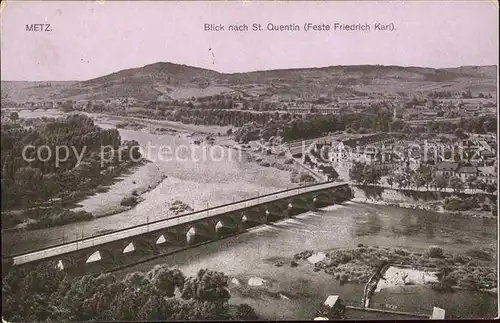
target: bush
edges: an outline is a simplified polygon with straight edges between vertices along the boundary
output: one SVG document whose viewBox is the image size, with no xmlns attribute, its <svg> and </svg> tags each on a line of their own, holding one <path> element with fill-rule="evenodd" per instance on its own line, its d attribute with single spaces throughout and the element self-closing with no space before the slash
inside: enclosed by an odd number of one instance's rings
<svg viewBox="0 0 500 323">
<path fill-rule="evenodd" d="M 74 211 L 63 209 L 62 211 L 52 210 L 45 214 L 35 222 L 29 222 L 26 228 L 30 230 L 45 228 L 67 224 L 76 222 L 92 220 L 94 216 L 90 213 L 85 211 Z"/>
<path fill-rule="evenodd" d="M 491 211 L 491 208 L 489 204 L 482 204 L 482 209 L 483 211 L 487 211 L 487 212 Z"/>
<path fill-rule="evenodd" d="M 443 257 L 443 252 L 442 248 L 441 248 L 437 246 L 430 246 L 429 248 L 428 246 L 426 253 L 428 257 L 433 258 L 439 258 Z"/>
<path fill-rule="evenodd" d="M 467 276 L 463 278 L 458 281 L 458 286 L 465 289 L 470 290 L 478 290 L 480 286 L 479 285 L 477 281 L 474 277 L 473 275 L 467 275 Z"/>
<path fill-rule="evenodd" d="M 462 256 L 460 255 L 455 255 L 454 257 L 453 255 L 452 261 L 453 259 L 453 263 L 458 264 L 463 264 L 467 263 L 468 260 Z"/>
<path fill-rule="evenodd" d="M 465 253 L 469 256 L 473 258 L 486 261 L 490 261 L 493 260 L 493 256 L 488 252 L 484 250 L 475 248 L 474 249 L 470 249 Z"/>
<path fill-rule="evenodd" d="M 305 173 L 301 173 L 299 176 L 299 181 L 303 183 L 312 183 L 316 182 L 315 178 L 310 175 L 311 174 Z"/>
<path fill-rule="evenodd" d="M 247 304 L 242 304 L 238 306 L 236 313 L 234 317 L 234 320 L 255 320 L 259 319 L 253 308 Z"/>
<path fill-rule="evenodd" d="M 130 207 L 137 205 L 138 203 L 137 197 L 133 196 L 129 196 L 131 197 L 126 197 L 121 200 L 120 205 Z"/>
<path fill-rule="evenodd" d="M 448 197 L 444 199 L 443 205 L 444 209 L 450 211 L 465 211 L 473 209 L 478 207 L 478 203 L 476 198 L 472 197 L 471 198 L 461 199 L 457 197 Z"/>
</svg>

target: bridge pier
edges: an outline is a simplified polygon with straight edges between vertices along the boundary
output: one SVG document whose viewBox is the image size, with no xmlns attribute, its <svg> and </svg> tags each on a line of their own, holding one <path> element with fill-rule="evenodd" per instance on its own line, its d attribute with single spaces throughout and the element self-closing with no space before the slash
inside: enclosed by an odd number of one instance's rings
<svg viewBox="0 0 500 323">
<path fill-rule="evenodd" d="M 204 223 L 200 224 L 192 225 L 186 233 L 186 241 L 188 245 L 193 245 L 204 242 L 210 240 L 217 240 L 217 236 L 215 231 L 215 227 L 211 227 L 208 223 Z"/>
<path fill-rule="evenodd" d="M 245 230 L 252 227 L 268 223 L 268 220 L 266 212 L 261 210 L 258 208 L 253 208 L 242 213 L 241 221 L 242 227 Z"/>
<path fill-rule="evenodd" d="M 225 236 L 238 232 L 242 231 L 243 229 L 241 225 L 241 216 L 237 213 L 233 213 L 223 217 L 218 217 L 211 221 L 211 225 L 214 227 L 215 235 L 216 239 L 219 239 Z"/>
</svg>

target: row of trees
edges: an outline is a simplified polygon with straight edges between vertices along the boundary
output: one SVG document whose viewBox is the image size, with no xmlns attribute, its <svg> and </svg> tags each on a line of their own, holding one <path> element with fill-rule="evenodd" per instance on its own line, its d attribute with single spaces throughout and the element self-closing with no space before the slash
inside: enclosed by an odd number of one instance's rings
<svg viewBox="0 0 500 323">
<path fill-rule="evenodd" d="M 165 106 L 153 109 L 139 109 L 135 111 L 128 111 L 118 110 L 114 113 L 125 115 L 144 117 L 181 122 L 188 124 L 229 126 L 241 127 L 248 123 L 255 123 L 262 128 L 262 132 L 266 138 L 280 134 L 286 140 L 293 140 L 313 138 L 329 132 L 342 131 L 361 133 L 396 131 L 402 132 L 453 133 L 460 128 L 462 132 L 481 133 L 496 132 L 496 120 L 485 116 L 465 119 L 457 123 L 444 121 L 431 121 L 426 126 L 412 127 L 402 120 L 393 120 L 392 108 L 382 105 L 373 105 L 361 113 L 352 112 L 337 114 L 314 114 L 296 115 L 288 113 L 244 111 L 230 109 L 225 106 L 230 103 L 220 103 L 221 107 L 217 108 L 216 101 L 209 103 L 216 106 L 208 106 L 201 108 L 194 106 Z M 219 102 L 230 102 L 225 99 Z"/>
<path fill-rule="evenodd" d="M 47 262 L 35 266 L 35 268 L 15 267 L 2 278 L 2 298 L 3 318 L 8 321 L 34 322 L 55 321 L 61 322 L 78 321 L 136 321 L 205 320 L 256 320 L 257 316 L 252 308 L 245 304 L 237 306 L 229 306 L 228 277 L 220 272 L 201 269 L 195 277 L 185 277 L 180 270 L 162 265 L 156 266 L 147 273 L 132 273 L 121 279 L 113 274 L 102 274 L 98 276 L 87 275 L 71 279 L 56 267 L 54 262 Z"/>
<path fill-rule="evenodd" d="M 349 171 L 349 175 L 350 179 L 359 184 L 367 185 L 374 184 L 378 184 L 383 174 L 383 172 L 377 168 L 372 164 L 367 163 L 358 161 L 355 161 Z"/>
<path fill-rule="evenodd" d="M 430 166 L 420 166 L 417 170 L 413 170 L 407 167 L 400 171 L 394 173 L 387 177 L 387 183 L 391 186 L 396 185 L 400 188 L 410 188 L 414 187 L 418 189 L 422 187 L 442 190 L 446 188 L 451 188 L 456 192 L 460 192 L 467 188 L 474 190 L 482 190 L 491 193 L 495 192 L 497 188 L 495 184 L 487 182 L 475 176 L 468 177 L 465 182 L 460 178 L 456 176 L 447 176 L 436 174 Z"/>
<path fill-rule="evenodd" d="M 497 189 L 496 183 L 489 183 L 476 176 L 471 176 L 467 178 L 465 182 L 460 178 L 456 176 L 447 176 L 436 174 L 431 166 L 422 166 L 413 171 L 409 166 L 395 172 L 388 174 L 386 181 L 392 188 L 395 184 L 399 188 L 414 188 L 418 189 L 422 187 L 440 190 L 447 188 L 451 188 L 456 192 L 460 192 L 467 188 L 474 190 L 480 189 L 489 193 L 494 193 Z M 380 180 L 387 172 L 380 169 L 374 164 L 362 162 L 354 162 L 349 171 L 349 175 L 350 179 L 359 184 L 367 185 L 372 184 L 379 184 Z"/>
</svg>

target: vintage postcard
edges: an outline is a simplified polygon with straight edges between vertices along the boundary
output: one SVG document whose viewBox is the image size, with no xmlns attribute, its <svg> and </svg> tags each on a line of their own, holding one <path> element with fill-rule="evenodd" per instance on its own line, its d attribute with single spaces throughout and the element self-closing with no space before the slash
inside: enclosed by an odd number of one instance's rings
<svg viewBox="0 0 500 323">
<path fill-rule="evenodd" d="M 498 1 L 99 1 L 2 1 L 1 6 L 1 164 L 2 318 L 3 322 L 277 320 L 321 320 L 490 319 L 498 317 L 498 89 L 499 26 Z"/>
</svg>

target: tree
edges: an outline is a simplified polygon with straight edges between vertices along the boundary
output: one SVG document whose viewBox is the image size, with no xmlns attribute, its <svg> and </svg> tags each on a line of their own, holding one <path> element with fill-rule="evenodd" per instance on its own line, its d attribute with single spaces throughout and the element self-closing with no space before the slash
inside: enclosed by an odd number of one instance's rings
<svg viewBox="0 0 500 323">
<path fill-rule="evenodd" d="M 440 190 L 441 190 L 447 187 L 448 183 L 448 179 L 445 176 L 441 175 L 436 175 L 434 179 L 431 184 L 431 186 L 432 186 Z"/>
<path fill-rule="evenodd" d="M 414 175 L 413 181 L 418 191 L 418 189 L 426 184 L 426 181 L 423 174 L 418 172 L 417 171 Z"/>
<path fill-rule="evenodd" d="M 468 136 L 462 128 L 457 128 L 454 133 L 457 138 L 460 139 L 464 139 L 468 138 Z"/>
<path fill-rule="evenodd" d="M 148 321 L 197 320 L 253 320 L 258 318 L 253 310 L 249 305 L 232 306 L 228 304 L 230 296 L 227 290 L 227 277 L 222 273 L 202 269 L 197 276 L 189 278 L 186 282 L 192 282 L 194 289 L 192 297 L 181 299 L 172 292 L 172 286 L 176 288 L 183 287 L 184 275 L 177 269 L 159 265 L 146 274 L 139 272 L 132 273 L 121 279 L 110 273 L 97 276 L 86 275 L 69 279 L 62 270 L 57 269 L 54 261 L 48 261 L 31 267 L 12 267 L 7 273 L 3 272 L 2 291 L 3 318 L 8 321 L 34 322 L 45 321 L 58 322 L 81 321 Z"/>
<path fill-rule="evenodd" d="M 19 116 L 18 112 L 14 111 L 15 112 L 11 112 L 10 116 L 10 120 L 15 121 L 19 120 Z"/>
<path fill-rule="evenodd" d="M 364 180 L 364 173 L 365 163 L 361 162 L 355 161 L 349 171 L 349 178 L 357 183 L 362 183 Z"/>
<path fill-rule="evenodd" d="M 194 299 L 203 301 L 218 302 L 225 302 L 231 297 L 227 289 L 227 283 L 228 277 L 222 273 L 205 269 L 201 269 L 198 273 L 196 277 L 191 277 L 186 280 L 183 287 L 182 298 L 187 299 Z"/>
<path fill-rule="evenodd" d="M 434 177 L 434 175 L 431 168 L 426 166 L 420 166 L 417 170 L 415 174 L 415 178 L 414 181 L 417 186 L 417 187 L 425 185 L 426 188 L 428 189 L 432 182 Z"/>
<path fill-rule="evenodd" d="M 386 180 L 387 180 L 387 182 L 390 186 L 392 189 L 394 182 L 394 178 L 391 174 L 390 176 L 388 176 Z"/>
<path fill-rule="evenodd" d="M 257 320 L 258 318 L 257 314 L 256 314 L 254 309 L 250 306 L 245 303 L 238 306 L 234 319 L 237 320 Z"/>
<path fill-rule="evenodd" d="M 380 170 L 376 168 L 375 167 L 374 165 L 370 165 L 366 164 L 363 170 L 363 183 L 366 184 L 378 184 L 382 176 Z"/>
<path fill-rule="evenodd" d="M 471 176 L 466 179 L 466 182 L 469 189 L 473 189 L 472 190 L 477 188 L 477 180 L 478 180 L 477 176 Z"/>
<path fill-rule="evenodd" d="M 366 164 L 362 162 L 356 161 L 355 161 L 349 170 L 349 178 L 357 183 L 363 183 L 364 181 L 364 171 Z"/>
<path fill-rule="evenodd" d="M 495 193 L 493 192 L 497 191 L 497 187 L 496 183 L 488 183 L 486 186 L 486 192 L 491 193 Z"/>
<path fill-rule="evenodd" d="M 449 178 L 448 182 L 448 186 L 454 190 L 455 192 L 458 191 L 462 191 L 464 188 L 464 184 L 461 179 L 455 176 L 453 176 Z"/>
<path fill-rule="evenodd" d="M 154 286 L 159 292 L 161 294 L 168 297 L 174 296 L 175 288 L 183 289 L 185 278 L 183 274 L 180 270 L 170 268 L 166 265 L 156 265 L 148 274 L 148 279 L 153 282 Z"/>
<path fill-rule="evenodd" d="M 413 183 L 413 179 L 414 173 L 408 166 L 401 171 L 395 174 L 394 179 L 399 188 L 403 188 L 410 187 Z"/>
</svg>

